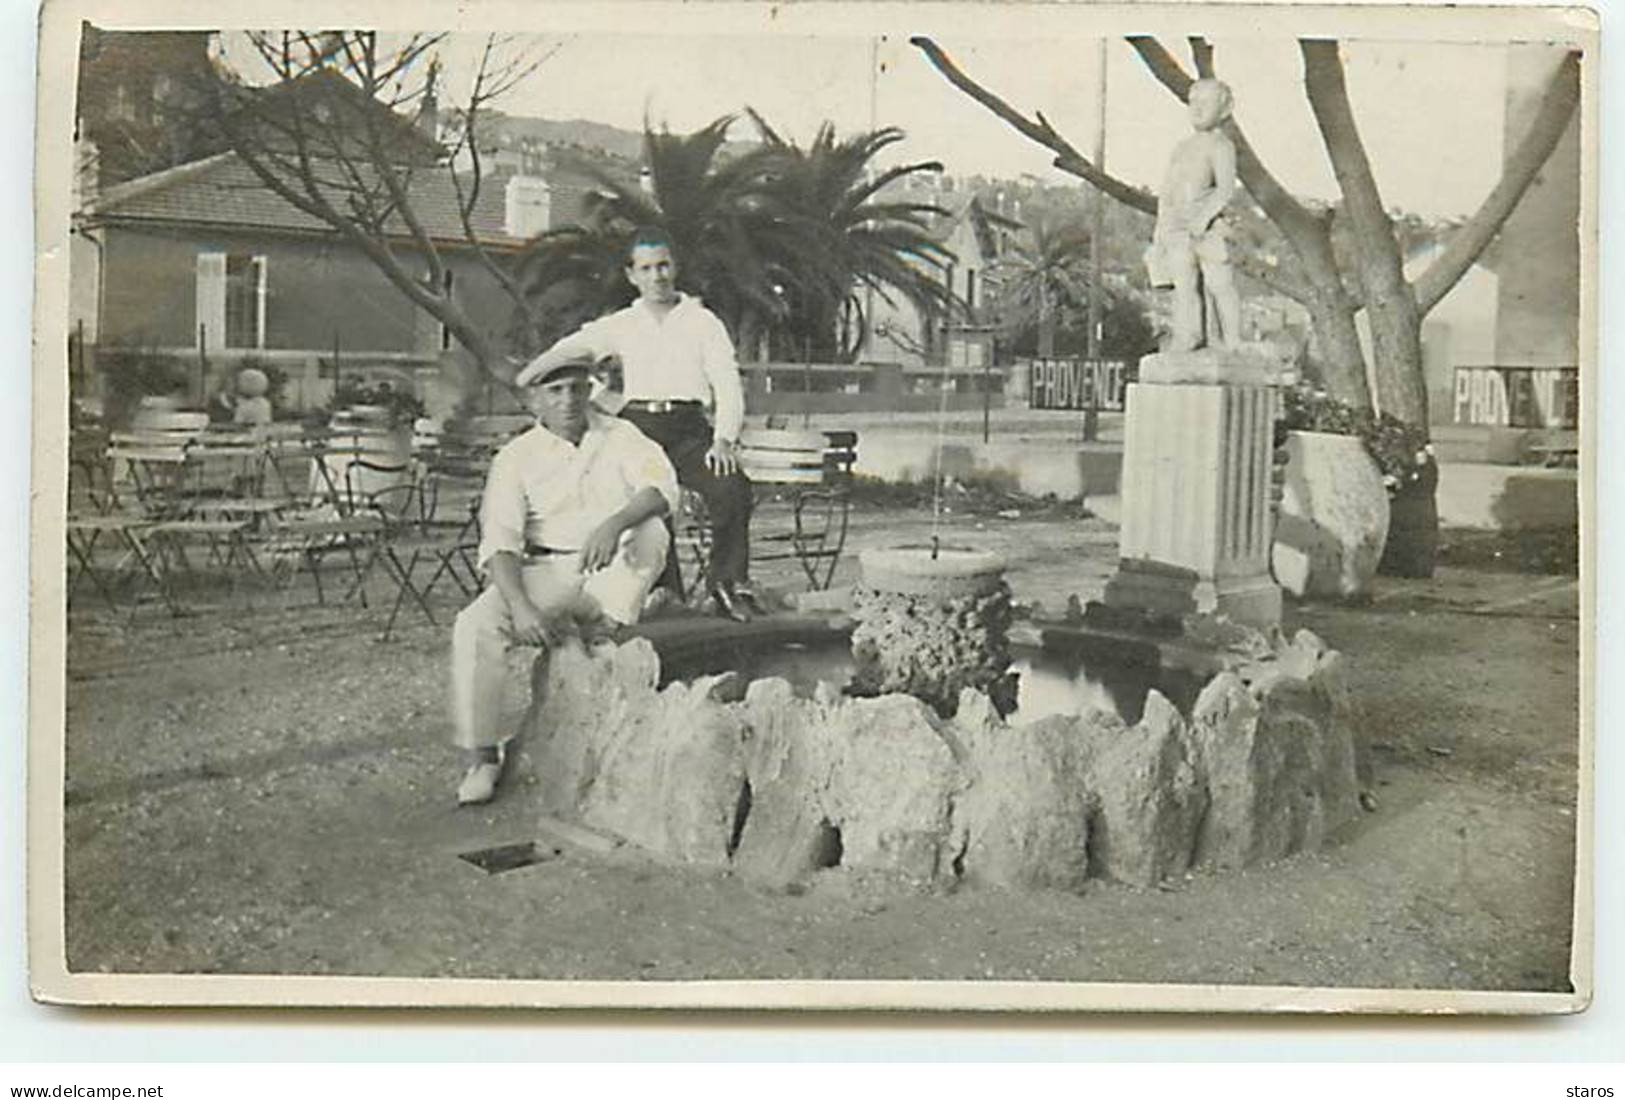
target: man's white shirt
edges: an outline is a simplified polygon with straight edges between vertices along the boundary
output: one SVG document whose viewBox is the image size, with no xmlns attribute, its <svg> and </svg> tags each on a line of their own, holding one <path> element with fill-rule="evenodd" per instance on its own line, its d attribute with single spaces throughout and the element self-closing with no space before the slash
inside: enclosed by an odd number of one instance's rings
<svg viewBox="0 0 1625 1100">
<path fill-rule="evenodd" d="M 681 504 L 675 472 L 661 449 L 630 423 L 589 410 L 588 429 L 577 446 L 539 424 L 503 446 L 495 455 L 487 478 L 482 505 L 479 562 L 482 568 L 500 550 L 521 554 L 527 545 L 574 551 L 580 549 L 592 531 L 646 487 L 657 487 L 675 513 Z"/>
<path fill-rule="evenodd" d="M 715 435 L 722 440 L 737 441 L 743 421 L 743 394 L 734 346 L 722 321 L 695 298 L 681 293 L 676 304 L 661 318 L 640 299 L 628 307 L 590 322 L 557 346 L 596 358 L 618 356 L 623 366 L 623 393 L 628 400 L 697 400 L 715 407 Z"/>
</svg>

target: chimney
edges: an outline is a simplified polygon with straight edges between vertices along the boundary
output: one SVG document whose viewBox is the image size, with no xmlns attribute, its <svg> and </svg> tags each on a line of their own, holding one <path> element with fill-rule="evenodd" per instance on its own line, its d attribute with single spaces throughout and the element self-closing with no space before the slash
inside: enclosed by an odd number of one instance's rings
<svg viewBox="0 0 1625 1100">
<path fill-rule="evenodd" d="M 437 87 L 441 67 L 437 57 L 431 61 L 423 95 L 421 99 L 415 125 L 430 142 L 438 140 L 439 122 Z"/>
<path fill-rule="evenodd" d="M 551 186 L 542 177 L 517 174 L 506 180 L 504 230 L 511 238 L 528 239 L 546 231 L 551 225 Z"/>
</svg>

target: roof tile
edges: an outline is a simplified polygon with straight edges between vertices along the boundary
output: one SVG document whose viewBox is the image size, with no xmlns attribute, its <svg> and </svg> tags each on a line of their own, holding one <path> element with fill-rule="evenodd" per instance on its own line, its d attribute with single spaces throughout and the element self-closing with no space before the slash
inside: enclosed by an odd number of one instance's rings
<svg viewBox="0 0 1625 1100">
<path fill-rule="evenodd" d="M 293 206 L 262 183 L 250 167 L 235 153 L 227 153 L 125 183 L 106 192 L 89 212 L 96 220 L 197 223 L 288 232 L 332 232 L 327 223 Z M 435 241 L 463 241 L 464 233 L 458 214 L 457 195 L 449 172 L 440 168 L 416 169 L 410 181 L 411 206 L 425 230 Z M 471 220 L 481 242 L 513 248 L 525 243 L 505 231 L 505 192 L 503 179 L 489 177 L 484 182 Z M 405 222 L 396 215 L 388 225 L 393 235 L 409 237 Z"/>
</svg>

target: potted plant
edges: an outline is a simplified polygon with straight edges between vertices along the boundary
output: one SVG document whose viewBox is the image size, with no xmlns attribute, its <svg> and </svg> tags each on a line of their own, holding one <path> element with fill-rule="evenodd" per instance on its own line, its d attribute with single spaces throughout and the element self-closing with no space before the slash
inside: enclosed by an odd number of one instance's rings
<svg viewBox="0 0 1625 1100">
<path fill-rule="evenodd" d="M 1283 388 L 1283 414 L 1277 426 L 1277 454 L 1285 460 L 1272 561 L 1278 582 L 1295 595 L 1362 596 L 1378 571 L 1424 576 L 1432 573 L 1431 539 L 1416 540 L 1418 530 L 1434 531 L 1433 493 L 1438 471 L 1425 433 L 1391 416 L 1354 408 L 1307 383 Z M 1388 545 L 1421 545 L 1415 561 L 1395 562 Z"/>
<path fill-rule="evenodd" d="M 102 350 L 98 357 L 98 367 L 104 376 L 108 396 L 106 420 L 109 424 L 124 425 L 139 417 L 141 409 L 171 411 L 181 407 L 189 381 L 188 372 L 180 362 L 152 350 L 136 347 L 110 347 Z"/>
</svg>

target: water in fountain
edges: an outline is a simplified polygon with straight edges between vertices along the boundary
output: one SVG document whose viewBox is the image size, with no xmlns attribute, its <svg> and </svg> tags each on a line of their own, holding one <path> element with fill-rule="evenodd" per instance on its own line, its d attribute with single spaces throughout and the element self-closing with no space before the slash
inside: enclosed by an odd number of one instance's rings
<svg viewBox="0 0 1625 1100">
<path fill-rule="evenodd" d="M 1013 724 L 1023 724 L 1054 715 L 1075 715 L 1094 709 L 1111 711 L 1131 725 L 1140 719 L 1148 692 L 1154 688 L 1170 699 L 1182 712 L 1188 713 L 1203 683 L 1194 675 L 1139 661 L 1085 663 L 1082 654 L 1017 644 L 1011 646 L 1011 670 L 1018 675 L 1015 709 L 1007 718 Z M 809 697 L 820 680 L 844 687 L 852 681 L 853 659 L 844 634 L 833 631 L 802 640 L 741 642 L 736 646 L 712 645 L 663 663 L 663 678 L 669 681 L 734 670 L 747 681 L 777 676 L 789 681 L 800 696 Z"/>
</svg>

